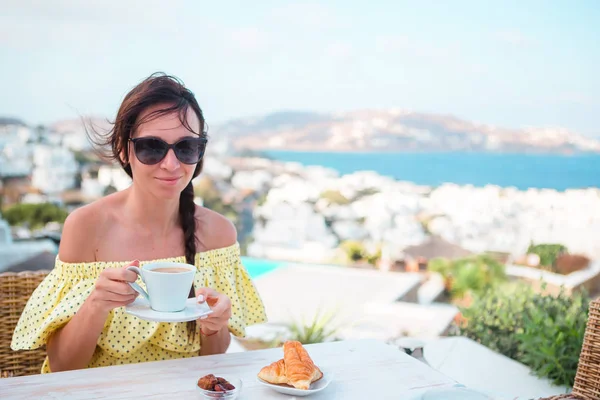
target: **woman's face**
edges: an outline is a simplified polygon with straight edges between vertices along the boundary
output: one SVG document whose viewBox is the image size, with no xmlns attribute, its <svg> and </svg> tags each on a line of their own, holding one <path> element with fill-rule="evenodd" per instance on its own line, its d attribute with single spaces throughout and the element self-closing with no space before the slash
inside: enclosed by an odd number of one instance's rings
<svg viewBox="0 0 600 400">
<path fill-rule="evenodd" d="M 171 199 L 179 198 L 181 193 L 191 180 L 197 164 L 184 164 L 177 159 L 173 149 L 169 149 L 167 155 L 160 161 L 153 165 L 142 164 L 136 156 L 133 143 L 129 140 L 129 160 L 131 167 L 134 184 L 142 188 L 158 198 Z M 180 122 L 178 112 L 160 116 L 140 125 L 132 138 L 151 137 L 161 139 L 168 143 L 172 144 L 185 137 L 199 137 L 185 128 Z M 200 132 L 200 121 L 191 108 L 189 108 L 186 116 L 189 126 L 196 132 Z M 165 108 L 165 104 L 150 107 L 139 115 L 140 120 L 150 113 Z"/>
</svg>

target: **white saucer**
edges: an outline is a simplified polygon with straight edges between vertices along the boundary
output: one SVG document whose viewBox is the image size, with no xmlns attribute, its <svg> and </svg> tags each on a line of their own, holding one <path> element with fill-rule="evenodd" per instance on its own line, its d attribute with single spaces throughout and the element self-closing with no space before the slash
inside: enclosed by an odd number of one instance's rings
<svg viewBox="0 0 600 400">
<path fill-rule="evenodd" d="M 152 310 L 147 300 L 140 296 L 132 303 L 125 307 L 125 311 L 144 320 L 156 322 L 184 322 L 191 321 L 212 313 L 212 311 L 206 302 L 198 304 L 195 298 L 189 298 L 186 302 L 186 307 L 184 310 L 177 312 L 161 312 Z"/>
<path fill-rule="evenodd" d="M 308 390 L 297 389 L 291 386 L 283 384 L 272 384 L 265 381 L 258 377 L 257 376 L 257 381 L 263 385 L 268 387 L 271 389 L 283 394 L 300 397 L 307 396 L 314 394 L 321 391 L 326 388 L 333 379 L 333 374 L 323 371 L 323 377 L 317 381 L 312 383 Z"/>
</svg>

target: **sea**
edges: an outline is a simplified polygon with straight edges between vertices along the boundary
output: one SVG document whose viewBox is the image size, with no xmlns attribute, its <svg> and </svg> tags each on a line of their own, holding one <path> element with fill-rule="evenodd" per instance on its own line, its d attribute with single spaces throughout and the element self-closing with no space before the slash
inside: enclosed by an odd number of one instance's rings
<svg viewBox="0 0 600 400">
<path fill-rule="evenodd" d="M 400 152 L 396 153 L 358 152 L 334 152 L 280 151 L 264 151 L 268 157 L 276 160 L 297 162 L 307 166 L 316 165 L 331 168 L 342 174 L 368 170 L 400 180 L 413 182 L 420 185 L 437 186 L 447 183 L 478 186 L 495 185 L 502 187 L 513 187 L 523 190 L 530 188 L 546 188 L 560 191 L 593 187 L 600 188 L 600 154 L 580 154 L 568 155 L 546 154 L 484 153 L 453 152 L 441 153 L 420 152 L 416 153 Z"/>
</svg>

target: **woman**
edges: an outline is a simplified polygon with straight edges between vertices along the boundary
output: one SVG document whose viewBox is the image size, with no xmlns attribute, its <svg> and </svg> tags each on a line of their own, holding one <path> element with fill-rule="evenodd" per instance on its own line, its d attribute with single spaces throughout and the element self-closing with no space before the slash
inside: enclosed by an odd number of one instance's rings
<svg viewBox="0 0 600 400">
<path fill-rule="evenodd" d="M 156 73 L 143 81 L 128 93 L 120 107 L 113 127 L 105 143 L 110 144 L 112 155 L 132 178 L 132 186 L 76 210 L 66 220 L 55 268 L 33 293 L 13 334 L 12 350 L 33 349 L 46 345 L 47 357 L 42 368 L 43 373 L 92 367 L 223 353 L 229 347 L 230 333 L 241 337 L 247 325 L 264 322 L 266 318 L 262 302 L 241 262 L 235 227 L 224 216 L 194 204 L 192 179 L 200 173 L 207 141 L 203 114 L 193 94 L 174 78 Z M 124 307 L 134 301 L 138 294 L 126 283 L 136 281 L 137 275 L 125 268 L 160 259 L 184 262 L 197 266 L 194 289 L 199 302 L 207 301 L 213 311 L 207 318 L 189 323 L 160 323 L 143 321 L 124 312 Z"/>
</svg>

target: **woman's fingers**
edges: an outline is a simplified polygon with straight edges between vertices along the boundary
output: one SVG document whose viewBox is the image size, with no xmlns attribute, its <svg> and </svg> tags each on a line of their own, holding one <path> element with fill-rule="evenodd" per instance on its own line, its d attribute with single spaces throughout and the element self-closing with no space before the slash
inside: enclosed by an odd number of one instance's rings
<svg viewBox="0 0 600 400">
<path fill-rule="evenodd" d="M 127 294 L 127 295 L 108 292 L 106 296 L 106 300 L 112 301 L 123 302 L 133 301 L 134 300 L 138 297 L 138 293 L 136 292 L 133 294 Z"/>
<path fill-rule="evenodd" d="M 213 313 L 217 316 L 222 316 L 227 321 L 231 316 L 231 303 L 228 297 L 222 294 L 218 299 L 215 305 L 212 309 L 213 309 Z"/>
<path fill-rule="evenodd" d="M 205 316 L 201 317 L 201 322 L 203 325 L 207 323 L 210 324 L 215 324 L 221 327 L 224 325 L 226 325 L 231 316 L 231 305 L 230 301 L 227 296 L 221 294 L 216 300 L 215 304 L 211 306 L 212 313 Z"/>
<path fill-rule="evenodd" d="M 210 304 L 212 308 L 212 305 L 216 303 L 220 294 L 215 290 L 211 288 L 203 287 L 196 290 L 196 296 L 198 303 L 202 303 L 206 301 Z"/>
<path fill-rule="evenodd" d="M 110 281 L 123 282 L 135 282 L 138 276 L 135 272 L 126 270 L 125 268 L 108 268 L 101 272 L 103 273 L 100 276 L 100 277 Z"/>
<path fill-rule="evenodd" d="M 227 296 L 218 292 L 211 288 L 199 288 L 197 291 L 197 299 L 199 303 L 206 302 L 211 306 L 212 313 L 200 318 L 199 322 L 202 328 L 213 331 L 218 331 L 227 325 L 231 315 L 231 301 Z"/>
<path fill-rule="evenodd" d="M 101 280 L 97 280 L 96 287 L 104 291 L 120 295 L 131 295 L 137 293 L 129 284 L 124 282 L 105 279 Z"/>
<path fill-rule="evenodd" d="M 121 281 L 112 280 L 105 277 L 97 280 L 96 283 L 96 289 L 107 294 L 112 294 L 118 296 L 129 296 L 133 295 L 137 293 L 129 284 Z"/>
<path fill-rule="evenodd" d="M 105 300 L 107 304 L 108 303 L 111 304 L 111 309 L 128 305 L 134 302 L 137 297 L 138 296 L 131 296 L 129 299 L 125 300 Z"/>
<path fill-rule="evenodd" d="M 139 262 L 135 261 L 122 268 L 108 268 L 102 271 L 95 283 L 95 286 L 91 296 L 92 301 L 101 304 L 103 309 L 109 310 L 130 304 L 137 298 L 138 293 L 128 284 L 136 281 L 138 276 L 135 272 L 127 270 L 127 267 L 134 266 L 139 266 Z"/>
<path fill-rule="evenodd" d="M 136 261 L 131 263 L 131 264 L 122 268 L 111 268 L 105 269 L 101 274 L 110 280 L 126 282 L 135 282 L 139 276 L 134 272 L 126 269 L 130 266 L 138 266 L 139 262 Z"/>
</svg>

